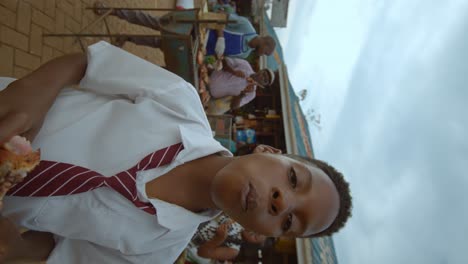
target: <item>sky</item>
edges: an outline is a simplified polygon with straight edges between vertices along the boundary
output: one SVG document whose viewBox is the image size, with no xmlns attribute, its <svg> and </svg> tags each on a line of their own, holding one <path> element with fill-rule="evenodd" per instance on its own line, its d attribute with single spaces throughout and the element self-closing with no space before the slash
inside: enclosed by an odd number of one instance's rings
<svg viewBox="0 0 468 264">
<path fill-rule="evenodd" d="M 283 48 L 290 78 L 296 93 L 305 88 L 309 92 L 301 105 L 305 113 L 312 109 L 321 115 L 321 129 L 309 124 L 316 158 L 328 161 L 342 171 L 351 186 L 354 203 L 353 216 L 346 227 L 334 237 L 339 263 L 468 263 L 468 176 L 465 168 L 468 160 L 468 0 L 310 0 L 306 1 L 290 0 L 287 29 L 276 29 Z"/>
</svg>

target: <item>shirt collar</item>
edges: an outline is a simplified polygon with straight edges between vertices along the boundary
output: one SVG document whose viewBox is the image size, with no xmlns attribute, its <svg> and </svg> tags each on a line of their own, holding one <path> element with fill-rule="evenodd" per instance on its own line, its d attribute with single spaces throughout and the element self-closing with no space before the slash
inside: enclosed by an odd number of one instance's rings
<svg viewBox="0 0 468 264">
<path fill-rule="evenodd" d="M 206 130 L 202 130 L 199 128 L 200 124 L 194 125 L 184 125 L 179 127 L 182 141 L 184 148 L 178 155 L 175 160 L 176 164 L 180 164 L 216 153 L 220 153 L 221 155 L 230 157 L 234 155 L 228 150 L 222 146 L 219 142 L 214 139 L 210 129 Z"/>
<path fill-rule="evenodd" d="M 257 34 L 248 34 L 250 35 L 245 35 L 244 38 L 243 52 L 246 52 L 254 50 L 254 49 L 249 46 L 249 41 L 258 36 Z"/>
<path fill-rule="evenodd" d="M 218 210 L 209 209 L 199 213 L 195 213 L 188 210 L 182 207 L 157 199 L 150 199 L 150 201 L 157 210 L 157 220 L 159 224 L 171 230 L 176 230 L 186 228 L 189 226 L 198 227 L 199 224 L 209 221 L 222 212 Z"/>
<path fill-rule="evenodd" d="M 172 163 L 164 167 L 156 168 L 154 172 L 158 170 L 156 178 L 177 166 L 195 159 L 217 153 L 227 156 L 232 156 L 232 153 L 226 149 L 217 141 L 213 137 L 210 129 L 205 128 L 199 124 L 186 124 L 178 126 L 179 128 L 184 149 L 180 152 Z M 175 230 L 185 228 L 188 226 L 192 226 L 197 227 L 199 224 L 210 220 L 219 214 L 220 210 L 207 210 L 200 213 L 195 213 L 177 205 L 173 204 L 157 199 L 148 199 L 144 192 L 143 198 L 147 199 L 155 207 L 157 212 L 156 216 L 159 224 L 171 230 Z"/>
</svg>

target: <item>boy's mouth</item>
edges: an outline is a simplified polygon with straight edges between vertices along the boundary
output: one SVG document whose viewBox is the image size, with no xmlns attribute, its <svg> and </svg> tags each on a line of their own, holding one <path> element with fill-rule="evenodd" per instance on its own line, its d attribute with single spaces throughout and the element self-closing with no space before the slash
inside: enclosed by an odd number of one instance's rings
<svg viewBox="0 0 468 264">
<path fill-rule="evenodd" d="M 256 208 L 257 206 L 257 193 L 255 188 L 254 187 L 250 182 L 246 189 L 244 189 L 242 197 L 242 209 L 245 211 L 251 210 Z"/>
</svg>

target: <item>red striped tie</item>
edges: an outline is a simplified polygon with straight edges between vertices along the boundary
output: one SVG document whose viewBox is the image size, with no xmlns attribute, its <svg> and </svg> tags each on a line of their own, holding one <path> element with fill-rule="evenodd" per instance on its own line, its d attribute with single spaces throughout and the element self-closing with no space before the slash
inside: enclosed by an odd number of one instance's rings
<svg viewBox="0 0 468 264">
<path fill-rule="evenodd" d="M 183 148 L 182 142 L 156 151 L 148 155 L 135 166 L 127 170 L 110 177 L 107 177 L 88 169 L 70 164 L 50 161 L 41 161 L 39 165 L 21 182 L 8 191 L 7 195 L 13 196 L 32 197 L 37 197 L 60 196 L 76 194 L 89 191 L 101 187 L 106 186 L 113 189 L 118 192 L 133 203 L 139 208 L 150 214 L 156 214 L 156 209 L 149 203 L 145 203 L 139 200 L 137 195 L 136 180 L 136 176 L 137 172 L 151 169 L 168 164 L 172 161 Z"/>
</svg>

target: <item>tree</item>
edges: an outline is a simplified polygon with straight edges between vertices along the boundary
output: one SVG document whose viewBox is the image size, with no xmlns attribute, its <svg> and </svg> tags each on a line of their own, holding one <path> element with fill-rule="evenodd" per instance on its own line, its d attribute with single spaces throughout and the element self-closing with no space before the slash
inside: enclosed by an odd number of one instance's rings
<svg viewBox="0 0 468 264">
<path fill-rule="evenodd" d="M 306 98 L 307 94 L 307 89 L 304 89 L 299 92 L 300 100 L 302 101 Z"/>
<path fill-rule="evenodd" d="M 315 112 L 315 110 L 311 108 L 311 109 L 308 110 L 306 116 L 309 124 L 311 124 L 315 126 L 319 131 L 322 129 L 321 122 L 321 116 L 320 114 Z"/>
</svg>

